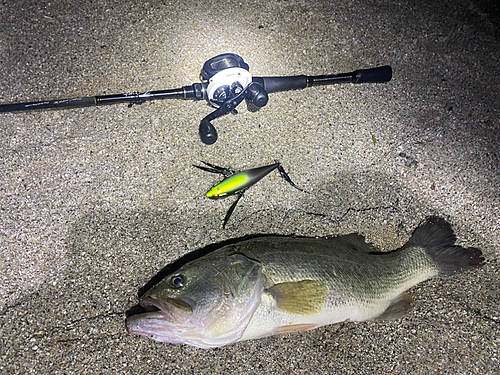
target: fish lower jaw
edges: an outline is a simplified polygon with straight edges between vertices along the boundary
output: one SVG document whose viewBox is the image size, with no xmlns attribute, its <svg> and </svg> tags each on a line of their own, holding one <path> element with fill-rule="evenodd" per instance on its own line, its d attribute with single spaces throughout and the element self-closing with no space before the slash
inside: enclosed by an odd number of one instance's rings
<svg viewBox="0 0 500 375">
<path fill-rule="evenodd" d="M 126 321 L 126 328 L 128 333 L 135 334 L 147 337 L 157 341 L 175 344 L 184 342 L 185 331 L 193 331 L 193 327 L 184 327 L 180 328 L 176 323 L 172 321 L 168 315 L 161 311 L 154 312 L 148 312 L 131 316 Z"/>
<path fill-rule="evenodd" d="M 193 330 L 185 327 L 180 327 L 174 324 L 167 322 L 150 321 L 146 322 L 143 319 L 149 319 L 145 315 L 140 322 L 128 321 L 126 326 L 128 333 L 142 336 L 161 342 L 173 344 L 185 344 L 205 349 L 220 347 L 237 341 L 237 339 L 231 337 L 227 338 L 208 337 L 201 333 L 197 330 Z M 148 313 L 142 315 L 157 314 L 159 313 Z"/>
</svg>

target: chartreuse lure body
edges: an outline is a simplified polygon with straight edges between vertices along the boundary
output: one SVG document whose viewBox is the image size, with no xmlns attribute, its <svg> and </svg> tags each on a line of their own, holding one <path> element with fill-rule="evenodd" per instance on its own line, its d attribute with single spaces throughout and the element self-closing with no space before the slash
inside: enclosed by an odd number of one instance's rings
<svg viewBox="0 0 500 375">
<path fill-rule="evenodd" d="M 246 190 L 274 170 L 277 169 L 282 177 L 295 188 L 303 192 L 303 190 L 294 184 L 279 162 L 269 165 L 251 169 L 240 172 L 236 172 L 232 169 L 219 167 L 206 162 L 202 162 L 209 167 L 206 167 L 194 165 L 194 166 L 207 172 L 223 174 L 226 178 L 222 181 L 211 188 L 206 194 L 207 197 L 211 199 L 218 199 L 225 198 L 232 195 L 236 195 L 237 198 L 228 211 L 224 220 L 223 229 L 227 223 L 237 204 Z"/>
</svg>

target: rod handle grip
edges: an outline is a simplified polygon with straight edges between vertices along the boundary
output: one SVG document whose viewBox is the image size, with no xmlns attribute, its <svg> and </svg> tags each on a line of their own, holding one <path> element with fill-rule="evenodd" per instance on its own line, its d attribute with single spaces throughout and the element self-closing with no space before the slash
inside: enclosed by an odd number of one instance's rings
<svg viewBox="0 0 500 375">
<path fill-rule="evenodd" d="M 307 76 L 303 75 L 298 76 L 278 77 L 253 77 L 253 81 L 261 85 L 267 94 L 271 93 L 306 88 L 308 83 Z"/>
</svg>

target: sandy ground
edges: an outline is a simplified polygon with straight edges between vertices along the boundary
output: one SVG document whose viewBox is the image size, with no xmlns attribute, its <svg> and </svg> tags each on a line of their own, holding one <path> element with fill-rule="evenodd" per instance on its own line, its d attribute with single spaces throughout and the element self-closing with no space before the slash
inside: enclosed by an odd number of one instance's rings
<svg viewBox="0 0 500 375">
<path fill-rule="evenodd" d="M 128 108 L 126 104 L 79 109 L 0 114 L 0 372 L 49 374 L 120 373 L 208 374 L 387 374 L 392 373 L 499 374 L 499 194 L 500 17 L 497 2 L 485 0 L 440 1 L 382 0 L 316 1 L 163 1 L 61 0 L 56 2 L 23 0 L 0 3 L 0 103 L 176 88 L 197 82 L 203 62 L 219 53 L 232 52 L 243 56 L 254 76 L 313 75 L 343 72 L 389 64 L 395 73 L 388 84 L 340 85 L 271 94 L 269 104 L 256 113 L 241 106 L 239 113 L 214 121 L 220 140 L 210 147 L 201 143 L 198 136 L 198 122 L 212 110 L 205 102 L 163 100 Z M 411 289 L 416 308 L 403 319 L 390 322 L 343 323 L 305 333 L 245 342 L 214 350 L 159 343 L 125 332 L 125 311 L 137 303 L 137 292 L 166 264 L 209 244 L 249 234 L 270 233 L 321 236 L 359 232 L 381 250 L 392 250 L 405 243 L 418 223 L 428 215 L 439 215 L 451 222 L 461 245 L 481 248 L 488 260 L 484 268 L 448 279 L 431 280 Z M 202 160 L 240 170 L 280 161 L 294 181 L 311 194 L 297 192 L 273 172 L 246 193 L 225 230 L 220 225 L 232 199 L 212 202 L 203 195 L 220 177 L 191 167 Z"/>
</svg>

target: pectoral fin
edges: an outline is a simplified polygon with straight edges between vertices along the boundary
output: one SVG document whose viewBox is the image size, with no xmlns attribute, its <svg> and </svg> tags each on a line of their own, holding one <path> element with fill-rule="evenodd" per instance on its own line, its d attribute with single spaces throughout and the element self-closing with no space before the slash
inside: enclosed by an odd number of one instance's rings
<svg viewBox="0 0 500 375">
<path fill-rule="evenodd" d="M 379 316 L 373 320 L 392 320 L 399 319 L 402 317 L 412 309 L 413 303 L 412 299 L 407 293 L 402 293 L 397 297 L 393 300 L 391 302 L 386 310 Z"/>
<path fill-rule="evenodd" d="M 302 281 L 282 283 L 275 285 L 267 290 L 274 298 L 276 302 L 276 306 L 278 310 L 292 314 L 302 315 L 306 316 L 315 314 L 320 312 L 325 303 L 328 291 L 327 285 L 323 281 L 307 280 L 302 280 Z"/>
</svg>

